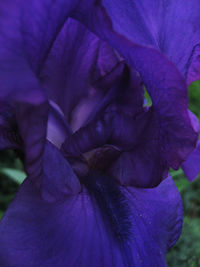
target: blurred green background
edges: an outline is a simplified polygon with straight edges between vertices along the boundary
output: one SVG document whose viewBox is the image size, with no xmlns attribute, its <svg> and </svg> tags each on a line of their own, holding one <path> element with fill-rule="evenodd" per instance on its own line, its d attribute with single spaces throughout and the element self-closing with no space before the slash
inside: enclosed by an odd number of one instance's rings
<svg viewBox="0 0 200 267">
<path fill-rule="evenodd" d="M 167 263 L 169 267 L 200 267 L 200 175 L 193 183 L 189 183 L 181 170 L 175 171 L 172 170 L 171 173 L 182 197 L 184 208 L 184 219 L 182 235 L 177 243 L 167 255 Z M 13 198 L 19 186 L 26 176 L 23 169 L 23 165 L 17 152 L 8 150 L 10 151 L 0 151 L 0 219 Z M 189 91 L 190 108 L 193 113 L 195 113 L 200 120 L 200 81 L 197 81 L 190 86 Z"/>
<path fill-rule="evenodd" d="M 169 267 L 174 267 L 178 266 L 185 267 L 200 267 L 200 176 L 192 183 L 188 182 L 181 170 L 175 171 L 170 171 L 182 197 L 184 209 L 184 218 L 182 235 L 176 245 L 170 251 L 167 256 L 167 262 Z M 191 111 L 200 119 L 200 81 L 196 81 L 190 86 L 189 91 L 189 106 Z"/>
</svg>

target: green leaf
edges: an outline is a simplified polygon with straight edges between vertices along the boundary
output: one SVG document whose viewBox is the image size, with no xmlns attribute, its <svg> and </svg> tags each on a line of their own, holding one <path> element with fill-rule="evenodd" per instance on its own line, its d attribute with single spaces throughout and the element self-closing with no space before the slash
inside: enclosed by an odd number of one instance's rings
<svg viewBox="0 0 200 267">
<path fill-rule="evenodd" d="M 144 90 L 144 94 L 146 101 L 145 107 L 146 106 L 151 106 L 152 104 L 152 102 L 151 98 L 148 93 L 146 89 Z"/>
<path fill-rule="evenodd" d="M 21 184 L 23 182 L 27 175 L 26 174 L 26 173 L 20 170 L 9 168 L 0 168 L 0 173 L 7 176 L 9 178 L 15 182 L 19 184 Z"/>
</svg>

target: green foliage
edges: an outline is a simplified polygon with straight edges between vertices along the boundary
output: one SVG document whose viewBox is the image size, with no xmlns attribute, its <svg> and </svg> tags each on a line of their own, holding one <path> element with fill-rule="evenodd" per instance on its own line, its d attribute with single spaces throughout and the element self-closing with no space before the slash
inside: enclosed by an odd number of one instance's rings
<svg viewBox="0 0 200 267">
<path fill-rule="evenodd" d="M 146 89 L 144 91 L 144 95 L 146 102 L 144 106 L 147 106 L 148 107 L 152 105 L 152 101 Z"/>
<path fill-rule="evenodd" d="M 185 267 L 199 267 L 200 265 L 200 219 L 198 218 L 194 218 L 192 219 L 186 216 L 184 218 L 183 231 L 180 239 L 175 247 L 168 253 L 167 258 L 167 263 L 169 267 L 174 267 L 178 266 Z"/>
<path fill-rule="evenodd" d="M 177 186 L 182 197 L 184 209 L 184 219 L 182 235 L 177 243 L 171 250 L 166 257 L 168 266 L 171 267 L 200 267 L 200 176 L 192 183 L 188 182 L 183 173 L 181 169 L 177 171 L 171 171 L 171 174 Z M 196 81 L 190 86 L 189 91 L 189 107 L 192 112 L 200 119 L 200 81 Z"/>
<path fill-rule="evenodd" d="M 189 88 L 189 104 L 190 104 L 189 106 L 191 111 L 198 116 L 199 120 L 200 118 L 200 80 L 198 81 L 197 81 L 191 84 Z"/>
<path fill-rule="evenodd" d="M 17 183 L 16 183 L 9 179 L 8 178 L 6 175 L 2 174 L 0 174 L 0 189 L 1 187 L 0 194 L 0 216 L 2 216 L 4 212 L 15 195 L 16 191 L 17 191 L 18 187 Z"/>
<path fill-rule="evenodd" d="M 0 168 L 0 174 L 4 174 L 5 175 L 12 180 L 18 184 L 21 184 L 26 177 L 26 174 L 22 171 L 17 169 L 9 168 Z"/>
<path fill-rule="evenodd" d="M 20 183 L 24 180 L 25 176 L 25 174 L 23 170 L 23 164 L 19 156 L 19 153 L 10 150 L 0 151 L 0 205 L 0 218 L 2 217 L 4 212 L 7 208 L 9 204 L 14 197 L 18 189 Z"/>
<path fill-rule="evenodd" d="M 200 177 L 194 182 L 190 184 L 189 182 L 184 182 L 187 180 L 181 172 L 178 176 L 174 177 L 175 182 L 180 190 L 179 190 L 181 194 L 183 202 L 184 210 L 184 216 L 183 231 L 181 236 L 179 240 L 175 246 L 171 250 L 166 257 L 167 261 L 169 267 L 174 266 L 189 267 L 191 266 L 196 267 L 200 267 Z M 184 186 L 181 185 L 184 184 Z"/>
</svg>

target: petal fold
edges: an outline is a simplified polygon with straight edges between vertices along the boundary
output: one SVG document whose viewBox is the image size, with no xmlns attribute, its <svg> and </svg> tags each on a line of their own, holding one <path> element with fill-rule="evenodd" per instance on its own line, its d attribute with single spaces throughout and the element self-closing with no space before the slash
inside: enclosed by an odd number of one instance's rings
<svg viewBox="0 0 200 267">
<path fill-rule="evenodd" d="M 63 199 L 69 195 L 73 195 L 77 194 L 81 191 L 81 187 L 78 179 L 74 173 L 71 167 L 57 148 L 49 142 L 47 142 L 44 153 L 43 162 L 43 175 L 41 187 L 43 197 L 48 201 L 53 201 Z"/>
<path fill-rule="evenodd" d="M 173 62 L 167 58 L 167 53 L 162 53 L 155 45 L 156 30 L 153 35 L 148 28 L 152 23 L 147 23 L 148 19 L 152 17 L 156 20 L 155 11 L 159 7 L 162 12 L 159 12 L 158 19 L 162 18 L 165 6 L 159 1 L 155 2 L 159 5 L 152 4 L 150 1 L 145 1 L 133 3 L 127 0 L 126 2 L 118 0 L 115 4 L 111 1 L 104 0 L 94 4 L 89 10 L 81 9 L 82 13 L 78 12 L 71 15 L 86 25 L 89 29 L 97 34 L 101 38 L 105 40 L 121 54 L 127 61 L 127 62 L 139 72 L 152 100 L 155 113 L 157 123 L 158 121 L 160 137 L 163 141 L 163 145 L 162 149 L 166 160 L 172 168 L 177 169 L 181 163 L 194 148 L 197 140 L 197 136 L 192 127 L 187 110 L 188 101 L 187 92 L 187 87 L 183 76 L 180 72 L 184 67 L 178 64 L 176 60 Z M 174 11 L 173 6 L 177 12 L 183 9 L 178 9 L 179 1 L 177 6 L 175 1 L 171 1 L 167 6 L 169 14 Z M 145 16 L 142 16 L 142 12 L 145 2 L 150 9 L 145 9 L 148 16 L 145 22 Z M 145 35 L 143 36 L 134 35 L 135 31 Z M 181 128 L 183 135 L 177 135 Z M 183 11 L 184 16 L 188 19 L 186 11 Z M 190 23 L 190 27 L 194 27 L 195 23 Z M 188 6 L 185 0 L 182 5 Z M 144 40 L 144 36 L 147 36 L 148 40 Z M 197 4 L 198 1 L 194 1 L 194 5 Z M 176 20 L 176 16 L 171 16 Z M 154 20 L 155 27 L 156 29 L 156 25 Z"/>
<path fill-rule="evenodd" d="M 182 164 L 182 168 L 185 174 L 188 179 L 188 180 L 192 182 L 197 177 L 200 172 L 200 141 L 198 141 L 196 148 L 190 153 L 186 160 Z"/>
<path fill-rule="evenodd" d="M 198 55 L 200 55 L 199 51 L 200 37 L 200 9 L 199 0 L 195 0 L 189 3 L 187 0 L 169 0 L 167 3 L 161 0 L 157 0 L 153 2 L 148 0 L 136 1 L 125 1 L 121 0 L 115 1 L 103 0 L 102 3 L 112 21 L 114 30 L 120 34 L 125 36 L 130 40 L 137 44 L 154 47 L 169 58 L 178 68 L 184 77 L 190 82 L 192 76 L 194 81 L 200 78 L 200 73 L 197 68 Z"/>
<path fill-rule="evenodd" d="M 119 65 L 121 60 L 117 52 L 110 46 L 106 43 L 100 40 L 96 35 L 91 32 L 83 25 L 79 22 L 69 18 L 63 26 L 54 43 L 46 60 L 44 67 L 41 72 L 41 78 L 43 86 L 46 88 L 49 98 L 56 102 L 60 107 L 64 113 L 69 122 L 76 119 L 74 114 L 78 107 L 84 110 L 81 113 L 83 123 L 87 116 L 86 116 L 98 103 L 102 99 L 106 92 L 112 84 L 121 73 L 121 69 Z"/>
<path fill-rule="evenodd" d="M 103 217 L 95 200 L 84 187 L 80 194 L 72 195 L 63 195 L 63 188 L 56 186 L 56 190 L 60 191 L 59 198 L 52 201 L 42 197 L 40 189 L 33 180 L 28 177 L 21 187 L 15 199 L 10 205 L 0 224 L 0 257 L 1 263 L 5 266 L 27 266 L 34 267 L 43 265 L 49 267 L 57 266 L 59 267 L 67 265 L 74 267 L 85 266 L 89 267 L 96 266 L 111 266 L 115 267 L 132 266 L 140 267 L 159 266 L 161 267 L 166 266 L 165 259 L 165 255 L 168 250 L 177 240 L 181 232 L 182 220 L 182 207 L 179 194 L 171 178 L 168 178 L 157 187 L 152 189 L 136 189 L 132 187 L 124 187 L 120 188 L 127 200 L 130 208 L 130 218 L 132 222 L 132 234 L 127 242 L 125 240 L 121 243 L 114 238 L 105 218 Z M 53 181 L 57 183 L 61 177 L 56 177 Z M 66 172 L 66 180 L 68 177 L 69 172 Z"/>
<path fill-rule="evenodd" d="M 1 16 L 0 19 L 0 26 L 1 30 L 0 35 L 0 77 L 1 83 L 0 100 L 4 102 L 9 102 L 14 108 L 19 132 L 24 143 L 24 150 L 26 157 L 26 169 L 29 174 L 37 176 L 36 172 L 41 173 L 42 169 L 41 158 L 44 148 L 46 137 L 46 129 L 48 114 L 48 102 L 40 82 L 40 73 L 50 49 L 65 20 L 77 4 L 77 1 L 57 1 L 52 4 L 52 1 L 47 0 L 42 3 L 39 1 L 8 1 L 0 3 Z"/>
</svg>

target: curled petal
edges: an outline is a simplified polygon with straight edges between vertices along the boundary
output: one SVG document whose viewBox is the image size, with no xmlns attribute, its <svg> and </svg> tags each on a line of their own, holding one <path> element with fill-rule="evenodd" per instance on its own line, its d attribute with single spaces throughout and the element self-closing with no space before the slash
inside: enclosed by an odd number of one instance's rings
<svg viewBox="0 0 200 267">
<path fill-rule="evenodd" d="M 200 79 L 200 43 L 198 43 L 193 49 L 193 50 L 188 62 L 188 67 L 186 75 L 187 80 L 187 84 L 189 85 L 193 82 L 199 79 Z"/>
<path fill-rule="evenodd" d="M 193 150 L 187 158 L 182 164 L 182 168 L 186 176 L 191 182 L 197 177 L 200 172 L 200 141 L 198 141 L 196 148 Z"/>
<path fill-rule="evenodd" d="M 81 21 L 90 29 L 116 49 L 127 61 L 132 66 L 139 72 L 152 100 L 155 113 L 157 123 L 158 121 L 160 137 L 163 141 L 163 153 L 167 162 L 172 168 L 177 169 L 181 163 L 193 149 L 197 140 L 197 135 L 194 131 L 191 125 L 187 110 L 187 105 L 188 101 L 186 84 L 184 78 L 174 64 L 163 54 L 157 49 L 153 45 L 154 40 L 145 22 L 138 23 L 138 18 L 146 18 L 138 13 L 144 10 L 141 8 L 145 1 L 139 2 L 135 4 L 129 1 L 119 1 L 113 5 L 112 1 L 105 1 L 96 3 L 91 10 L 82 9 L 82 13 L 74 13 L 73 16 Z M 144 36 L 148 35 L 148 40 L 142 40 L 142 36 L 138 39 L 136 34 L 131 34 L 131 29 L 135 29 L 139 25 L 138 32 L 144 33 L 141 28 L 145 30 Z M 149 13 L 155 11 L 149 0 L 145 2 L 150 6 Z M 171 1 L 167 8 L 172 8 L 172 2 L 175 6 L 175 1 Z M 158 1 L 162 10 L 164 6 Z M 181 129 L 182 135 L 178 134 Z M 193 2 L 197 5 L 197 0 Z M 139 8 L 134 9 L 135 5 Z M 160 16 L 163 13 L 158 12 Z M 132 20 L 132 14 L 135 14 Z M 186 5 L 186 0 L 183 4 Z M 176 10 L 179 10 L 176 5 Z M 152 25 L 150 22 L 148 25 Z M 86 18 L 86 13 L 88 17 Z"/>
<path fill-rule="evenodd" d="M 28 173 L 36 175 L 42 171 L 41 160 L 41 156 L 43 152 L 46 138 L 46 127 L 48 115 L 48 103 L 45 95 L 38 78 L 43 64 L 50 47 L 63 23 L 63 19 L 66 19 L 69 13 L 75 6 L 77 2 L 61 1 L 56 5 L 52 5 L 52 1 L 46 1 L 42 3 L 39 1 L 12 1 L 0 2 L 0 10 L 1 14 L 0 21 L 0 77 L 1 83 L 0 100 L 4 102 L 6 101 L 14 107 L 14 112 L 16 117 L 18 129 L 24 144 L 24 150 L 26 157 L 26 168 Z"/>
<path fill-rule="evenodd" d="M 200 126 L 199 121 L 196 115 L 189 110 L 188 111 L 189 117 L 194 131 L 198 134 L 200 133 Z"/>
<path fill-rule="evenodd" d="M 190 82 L 192 76 L 194 81 L 200 78 L 200 74 L 198 66 L 200 51 L 199 52 L 200 38 L 200 18 L 199 20 L 200 9 L 199 0 L 195 0 L 191 2 L 183 0 L 163 2 L 162 0 L 151 1 L 147 0 L 138 1 L 120 0 L 115 1 L 103 0 L 102 3 L 112 21 L 114 30 L 135 43 L 156 48 L 169 58 L 178 68 L 184 77 Z"/>
<path fill-rule="evenodd" d="M 81 113 L 82 121 L 84 121 L 88 114 L 102 98 L 111 85 L 122 72 L 120 62 L 121 60 L 118 54 L 106 43 L 102 41 L 94 34 L 90 32 L 87 28 L 77 21 L 70 18 L 64 24 L 51 49 L 41 73 L 41 78 L 43 85 L 46 89 L 50 98 L 58 104 L 64 113 L 67 119 L 72 121 L 76 119 L 74 114 L 77 109 L 78 104 L 83 111 Z"/>
</svg>

